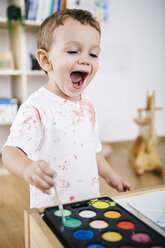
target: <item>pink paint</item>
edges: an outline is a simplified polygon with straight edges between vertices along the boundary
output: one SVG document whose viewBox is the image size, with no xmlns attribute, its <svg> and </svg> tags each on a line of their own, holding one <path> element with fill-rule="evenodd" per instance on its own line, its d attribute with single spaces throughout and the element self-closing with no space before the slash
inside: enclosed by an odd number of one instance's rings
<svg viewBox="0 0 165 248">
<path fill-rule="evenodd" d="M 76 198 L 73 196 L 72 196 L 70 197 L 70 201 L 72 201 Z"/>
<path fill-rule="evenodd" d="M 30 117 L 27 117 L 27 119 L 23 121 L 23 124 L 28 124 L 26 123 L 32 119 L 32 116 L 28 116 Z"/>
<path fill-rule="evenodd" d="M 66 166 L 64 164 L 62 167 L 62 170 L 66 170 Z"/>
<path fill-rule="evenodd" d="M 22 136 L 23 134 L 23 130 L 21 128 L 19 131 L 19 135 Z"/>
<path fill-rule="evenodd" d="M 74 158 L 77 159 L 78 158 L 77 155 L 74 155 Z"/>
<path fill-rule="evenodd" d="M 97 177 L 93 177 L 92 180 L 92 186 L 96 184 L 98 184 L 98 178 Z"/>
<path fill-rule="evenodd" d="M 31 130 L 31 126 L 30 124 L 27 128 L 27 130 Z"/>
<path fill-rule="evenodd" d="M 38 121 L 41 121 L 41 117 L 38 109 L 33 106 L 33 107 L 36 111 L 36 117 Z"/>
<path fill-rule="evenodd" d="M 83 101 L 79 101 L 79 103 L 83 109 L 85 106 L 85 108 L 88 112 L 90 115 L 90 120 L 92 124 L 92 126 L 94 126 L 96 121 L 96 119 L 94 107 L 92 103 L 90 101 L 86 100 L 81 100 Z"/>
<path fill-rule="evenodd" d="M 70 187 L 70 183 L 68 181 L 64 180 L 59 180 L 58 183 L 59 187 L 62 188 L 69 188 Z"/>
<path fill-rule="evenodd" d="M 84 115 L 83 111 L 82 110 L 79 112 L 76 110 L 72 110 L 73 114 L 74 113 L 77 118 L 77 123 L 78 123 L 83 119 Z M 73 123 L 74 124 L 75 124 L 74 120 Z"/>
<path fill-rule="evenodd" d="M 132 239 L 137 242 L 141 242 L 146 243 L 144 242 L 149 242 L 151 239 L 149 235 L 144 233 L 135 233 L 132 235 Z"/>
</svg>

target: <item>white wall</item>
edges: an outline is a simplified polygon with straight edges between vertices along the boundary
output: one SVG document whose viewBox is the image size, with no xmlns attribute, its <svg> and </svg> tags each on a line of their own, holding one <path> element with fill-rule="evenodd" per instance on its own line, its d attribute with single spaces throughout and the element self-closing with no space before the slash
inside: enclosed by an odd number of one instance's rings
<svg viewBox="0 0 165 248">
<path fill-rule="evenodd" d="M 117 141 L 134 139 L 138 133 L 138 126 L 133 122 L 133 118 L 137 117 L 137 108 L 145 107 L 146 103 L 146 92 L 148 89 L 151 94 L 153 90 L 156 90 L 156 105 L 164 110 L 156 112 L 156 131 L 158 135 L 165 136 L 165 13 L 165 0 L 110 0 L 110 18 L 109 23 L 102 25 L 102 41 L 99 70 L 93 82 L 89 87 L 90 94 L 95 101 L 98 110 L 100 131 L 101 141 Z"/>
</svg>

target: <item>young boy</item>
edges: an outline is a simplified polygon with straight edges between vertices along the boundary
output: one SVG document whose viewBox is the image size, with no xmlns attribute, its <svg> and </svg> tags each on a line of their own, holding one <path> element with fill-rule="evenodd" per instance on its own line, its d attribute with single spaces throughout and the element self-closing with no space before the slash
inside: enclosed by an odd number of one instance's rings
<svg viewBox="0 0 165 248">
<path fill-rule="evenodd" d="M 57 204 L 57 199 L 53 187 L 57 187 L 60 198 L 63 203 L 91 198 L 99 196 L 99 183 L 98 174 L 104 178 L 107 184 L 121 192 L 126 190 L 130 190 L 130 185 L 118 176 L 101 154 L 101 144 L 98 137 L 97 118 L 94 105 L 84 91 L 94 77 L 98 67 L 98 58 L 100 50 L 100 27 L 98 23 L 88 11 L 73 9 L 66 9 L 55 13 L 46 19 L 41 25 L 38 35 L 38 49 L 36 53 L 37 60 L 42 68 L 48 75 L 48 80 L 45 86 L 35 92 L 23 103 L 11 128 L 9 136 L 2 153 L 3 159 L 3 163 L 10 172 L 25 179 L 30 185 L 30 207 L 42 207 L 50 205 Z"/>
</svg>

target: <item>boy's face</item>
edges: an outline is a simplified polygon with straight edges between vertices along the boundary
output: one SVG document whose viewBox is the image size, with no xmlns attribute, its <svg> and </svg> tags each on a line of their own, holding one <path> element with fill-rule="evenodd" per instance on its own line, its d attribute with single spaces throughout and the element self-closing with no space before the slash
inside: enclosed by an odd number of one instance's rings
<svg viewBox="0 0 165 248">
<path fill-rule="evenodd" d="M 69 17 L 64 23 L 64 24 L 55 29 L 52 40 L 52 43 L 48 55 L 49 55 L 49 59 L 52 65 L 52 69 L 49 73 L 49 80 L 46 86 L 49 90 L 58 95 L 64 98 L 72 100 L 79 100 L 81 92 L 87 87 L 96 73 L 98 68 L 98 57 L 100 49 L 100 34 L 96 29 L 89 25 L 83 25 L 79 22 Z"/>
</svg>

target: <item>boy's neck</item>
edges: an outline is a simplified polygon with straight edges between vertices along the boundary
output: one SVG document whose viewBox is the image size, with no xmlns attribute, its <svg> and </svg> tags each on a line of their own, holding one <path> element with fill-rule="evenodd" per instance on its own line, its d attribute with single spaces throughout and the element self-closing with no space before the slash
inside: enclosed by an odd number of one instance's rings
<svg viewBox="0 0 165 248">
<path fill-rule="evenodd" d="M 76 102 L 81 100 L 82 98 L 81 94 L 78 95 L 74 97 L 70 97 L 66 95 L 62 92 L 61 92 L 58 90 L 49 86 L 47 83 L 44 87 L 49 91 L 54 94 L 64 99 L 71 101 L 75 101 Z"/>
</svg>

